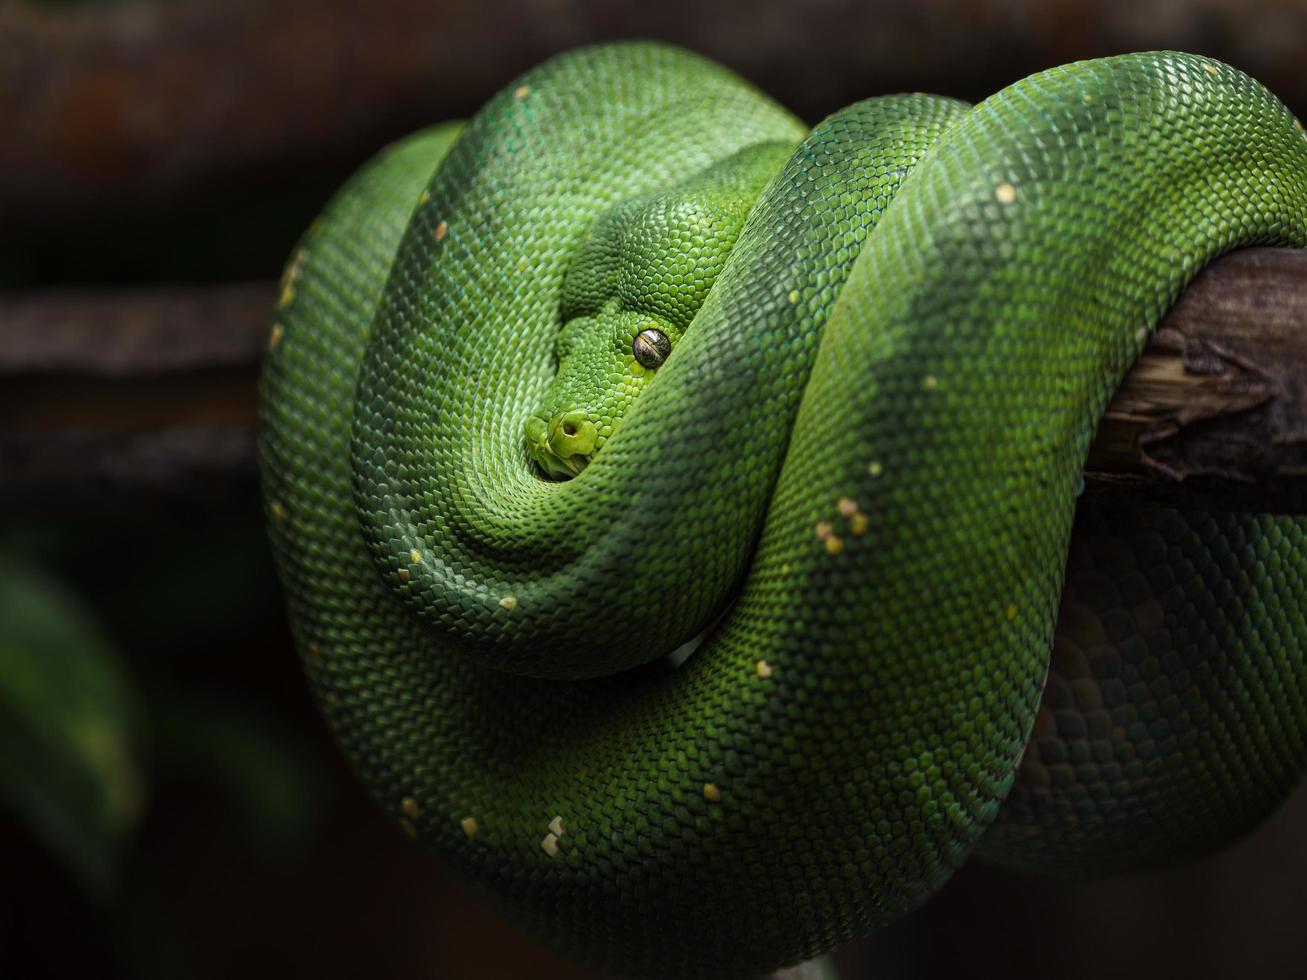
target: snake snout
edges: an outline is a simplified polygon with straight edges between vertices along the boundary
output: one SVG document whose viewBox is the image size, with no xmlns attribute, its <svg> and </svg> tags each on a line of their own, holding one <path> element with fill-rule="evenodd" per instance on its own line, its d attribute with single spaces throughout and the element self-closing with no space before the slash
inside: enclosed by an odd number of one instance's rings
<svg viewBox="0 0 1307 980">
<path fill-rule="evenodd" d="M 548 421 L 538 415 L 528 418 L 524 426 L 530 452 L 547 474 L 557 479 L 565 479 L 576 475 L 588 464 L 598 442 L 598 431 L 582 408 L 555 413 Z"/>
</svg>

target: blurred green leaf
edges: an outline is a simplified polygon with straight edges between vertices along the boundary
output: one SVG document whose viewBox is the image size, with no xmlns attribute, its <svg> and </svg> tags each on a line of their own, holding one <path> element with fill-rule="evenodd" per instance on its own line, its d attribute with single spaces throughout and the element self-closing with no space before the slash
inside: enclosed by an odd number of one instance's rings
<svg viewBox="0 0 1307 980">
<path fill-rule="evenodd" d="M 144 783 L 138 760 L 142 720 L 138 697 L 122 661 L 85 611 L 59 586 L 9 554 L 0 552 L 0 800 L 26 821 L 33 834 L 59 856 L 93 896 L 106 897 L 113 889 L 120 847 L 137 822 L 143 809 Z"/>
<path fill-rule="evenodd" d="M 181 775 L 220 787 L 255 846 L 289 855 L 306 848 L 314 838 L 322 812 L 326 781 L 321 764 L 303 734 L 268 710 L 236 697 L 178 687 L 162 687 L 149 690 L 150 715 L 159 779 Z"/>
</svg>

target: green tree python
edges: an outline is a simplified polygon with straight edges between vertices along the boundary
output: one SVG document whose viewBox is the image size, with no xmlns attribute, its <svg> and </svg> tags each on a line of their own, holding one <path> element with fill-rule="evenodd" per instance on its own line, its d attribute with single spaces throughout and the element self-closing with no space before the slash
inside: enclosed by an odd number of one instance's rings
<svg viewBox="0 0 1307 980">
<path fill-rule="evenodd" d="M 1307 246 L 1307 136 L 1281 102 L 1242 72 L 1204 57 L 1162 51 L 1069 64 L 1023 79 L 974 107 L 924 94 L 871 98 L 809 127 L 725 69 L 676 48 L 630 42 L 561 55 L 511 83 L 466 124 L 425 130 L 389 148 L 350 179 L 298 244 L 282 282 L 263 377 L 260 452 L 268 521 L 300 656 L 343 751 L 380 804 L 513 924 L 575 959 L 630 975 L 735 976 L 805 959 L 919 906 L 970 854 L 1031 871 L 1091 875 L 1165 864 L 1205 853 L 1257 825 L 1292 788 L 1305 764 L 1304 523 L 1302 519 L 1131 506 L 1082 496 L 1082 466 L 1099 414 L 1164 311 L 1205 262 L 1240 245 Z"/>
</svg>

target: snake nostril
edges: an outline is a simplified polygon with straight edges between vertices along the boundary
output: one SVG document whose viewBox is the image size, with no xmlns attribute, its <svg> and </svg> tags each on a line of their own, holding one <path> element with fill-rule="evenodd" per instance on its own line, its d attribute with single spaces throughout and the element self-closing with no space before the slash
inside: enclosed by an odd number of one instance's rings
<svg viewBox="0 0 1307 980">
<path fill-rule="evenodd" d="M 577 430 L 575 425 L 569 421 L 563 423 L 562 430 L 565 435 L 572 436 L 576 434 Z"/>
</svg>

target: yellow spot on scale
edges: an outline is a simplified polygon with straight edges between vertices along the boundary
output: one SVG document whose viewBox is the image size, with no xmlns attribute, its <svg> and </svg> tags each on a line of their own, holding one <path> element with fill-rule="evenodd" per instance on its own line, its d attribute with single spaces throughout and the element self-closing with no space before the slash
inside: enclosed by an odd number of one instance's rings
<svg viewBox="0 0 1307 980">
<path fill-rule="evenodd" d="M 277 523 L 285 519 L 285 511 L 283 506 L 278 502 L 275 501 L 269 504 L 269 513 L 272 519 Z"/>
<path fill-rule="evenodd" d="M 468 838 L 476 837 L 479 831 L 479 826 L 475 817 L 471 816 L 467 816 L 462 819 L 460 823 L 463 831 Z"/>
<path fill-rule="evenodd" d="M 552 832 L 545 836 L 541 843 L 542 848 L 552 859 L 558 852 L 558 837 Z"/>
<path fill-rule="evenodd" d="M 278 302 L 278 307 L 286 307 L 293 301 L 295 294 L 295 286 L 307 257 L 305 249 L 299 249 L 284 272 L 281 282 L 281 290 Z"/>
<path fill-rule="evenodd" d="M 402 568 L 398 570 L 398 578 L 403 582 L 409 581 L 411 576 L 410 571 L 406 568 Z"/>
<path fill-rule="evenodd" d="M 818 539 L 825 540 L 829 539 L 832 533 L 832 527 L 829 521 L 821 520 L 816 523 L 814 527 L 814 531 Z"/>
<path fill-rule="evenodd" d="M 402 819 L 400 822 L 405 833 L 411 838 L 416 839 L 417 833 L 415 825 L 409 819 Z"/>
<path fill-rule="evenodd" d="M 1086 104 L 1092 103 L 1094 98 L 1091 94 L 1087 93 L 1082 95 L 1082 101 Z"/>
<path fill-rule="evenodd" d="M 1013 204 L 1017 198 L 1017 191 L 1013 184 L 1005 182 L 998 185 L 995 189 L 995 198 L 1000 204 L 1007 205 Z"/>
<path fill-rule="evenodd" d="M 849 529 L 852 534 L 859 536 L 865 533 L 869 527 L 869 519 L 867 515 L 860 512 L 852 514 L 849 518 Z"/>
<path fill-rule="evenodd" d="M 429 191 L 424 189 L 421 193 L 418 202 L 419 206 L 424 206 L 429 202 L 430 198 Z"/>
<path fill-rule="evenodd" d="M 1017 608 L 1015 604 L 1009 604 L 1006 610 L 1006 616 L 1008 620 L 1013 620 L 1018 612 Z"/>
<path fill-rule="evenodd" d="M 1149 330 L 1147 326 L 1140 326 L 1135 333 L 1136 342 L 1142 346 L 1147 341 L 1149 334 Z"/>
<path fill-rule="evenodd" d="M 837 535 L 833 535 L 825 539 L 824 544 L 825 550 L 827 554 L 832 556 L 840 554 L 844 547 L 843 539 Z"/>
<path fill-rule="evenodd" d="M 548 826 L 549 830 L 554 834 L 560 837 L 564 834 L 563 823 L 561 815 L 556 815 L 551 821 Z"/>
<path fill-rule="evenodd" d="M 841 516 L 848 517 L 856 513 L 858 509 L 856 501 L 848 497 L 841 497 L 837 502 L 837 508 Z"/>
<path fill-rule="evenodd" d="M 797 304 L 800 299 L 800 293 L 796 290 L 792 290 L 788 295 L 789 301 L 793 304 Z"/>
<path fill-rule="evenodd" d="M 756 672 L 758 677 L 764 679 L 770 678 L 773 672 L 772 668 L 766 660 L 758 660 L 756 664 Z"/>
<path fill-rule="evenodd" d="M 510 595 L 499 598 L 498 605 L 503 608 L 511 610 L 516 607 L 518 601 L 516 597 L 517 596 Z"/>
<path fill-rule="evenodd" d="M 868 472 L 871 477 L 879 477 L 883 472 L 883 465 L 878 461 L 871 461 L 868 466 Z"/>
<path fill-rule="evenodd" d="M 709 802 L 719 802 L 721 799 L 721 789 L 714 783 L 710 782 L 703 785 L 703 795 L 705 800 Z"/>
<path fill-rule="evenodd" d="M 520 85 L 514 92 L 514 97 L 519 100 L 526 98 L 530 94 L 531 88 L 527 85 Z"/>
<path fill-rule="evenodd" d="M 448 230 L 447 222 L 442 220 L 436 227 L 434 235 L 436 241 L 440 241 L 445 238 Z"/>
<path fill-rule="evenodd" d="M 411 797 L 407 797 L 402 800 L 401 808 L 405 816 L 411 819 L 418 817 L 419 808 L 415 799 Z"/>
<path fill-rule="evenodd" d="M 284 327 L 278 323 L 274 323 L 270 330 L 267 345 L 269 350 L 275 350 L 280 345 L 285 333 Z"/>
<path fill-rule="evenodd" d="M 922 385 L 925 390 L 932 391 L 937 389 L 939 385 L 938 379 L 933 375 L 926 375 L 922 380 Z"/>
<path fill-rule="evenodd" d="M 1203 70 L 1213 75 L 1219 75 L 1219 70 L 1215 65 L 1205 63 L 1203 66 Z"/>
<path fill-rule="evenodd" d="M 420 550 L 416 549 L 412 549 L 409 554 L 410 561 L 415 564 L 420 562 L 422 558 L 422 554 Z"/>
</svg>

